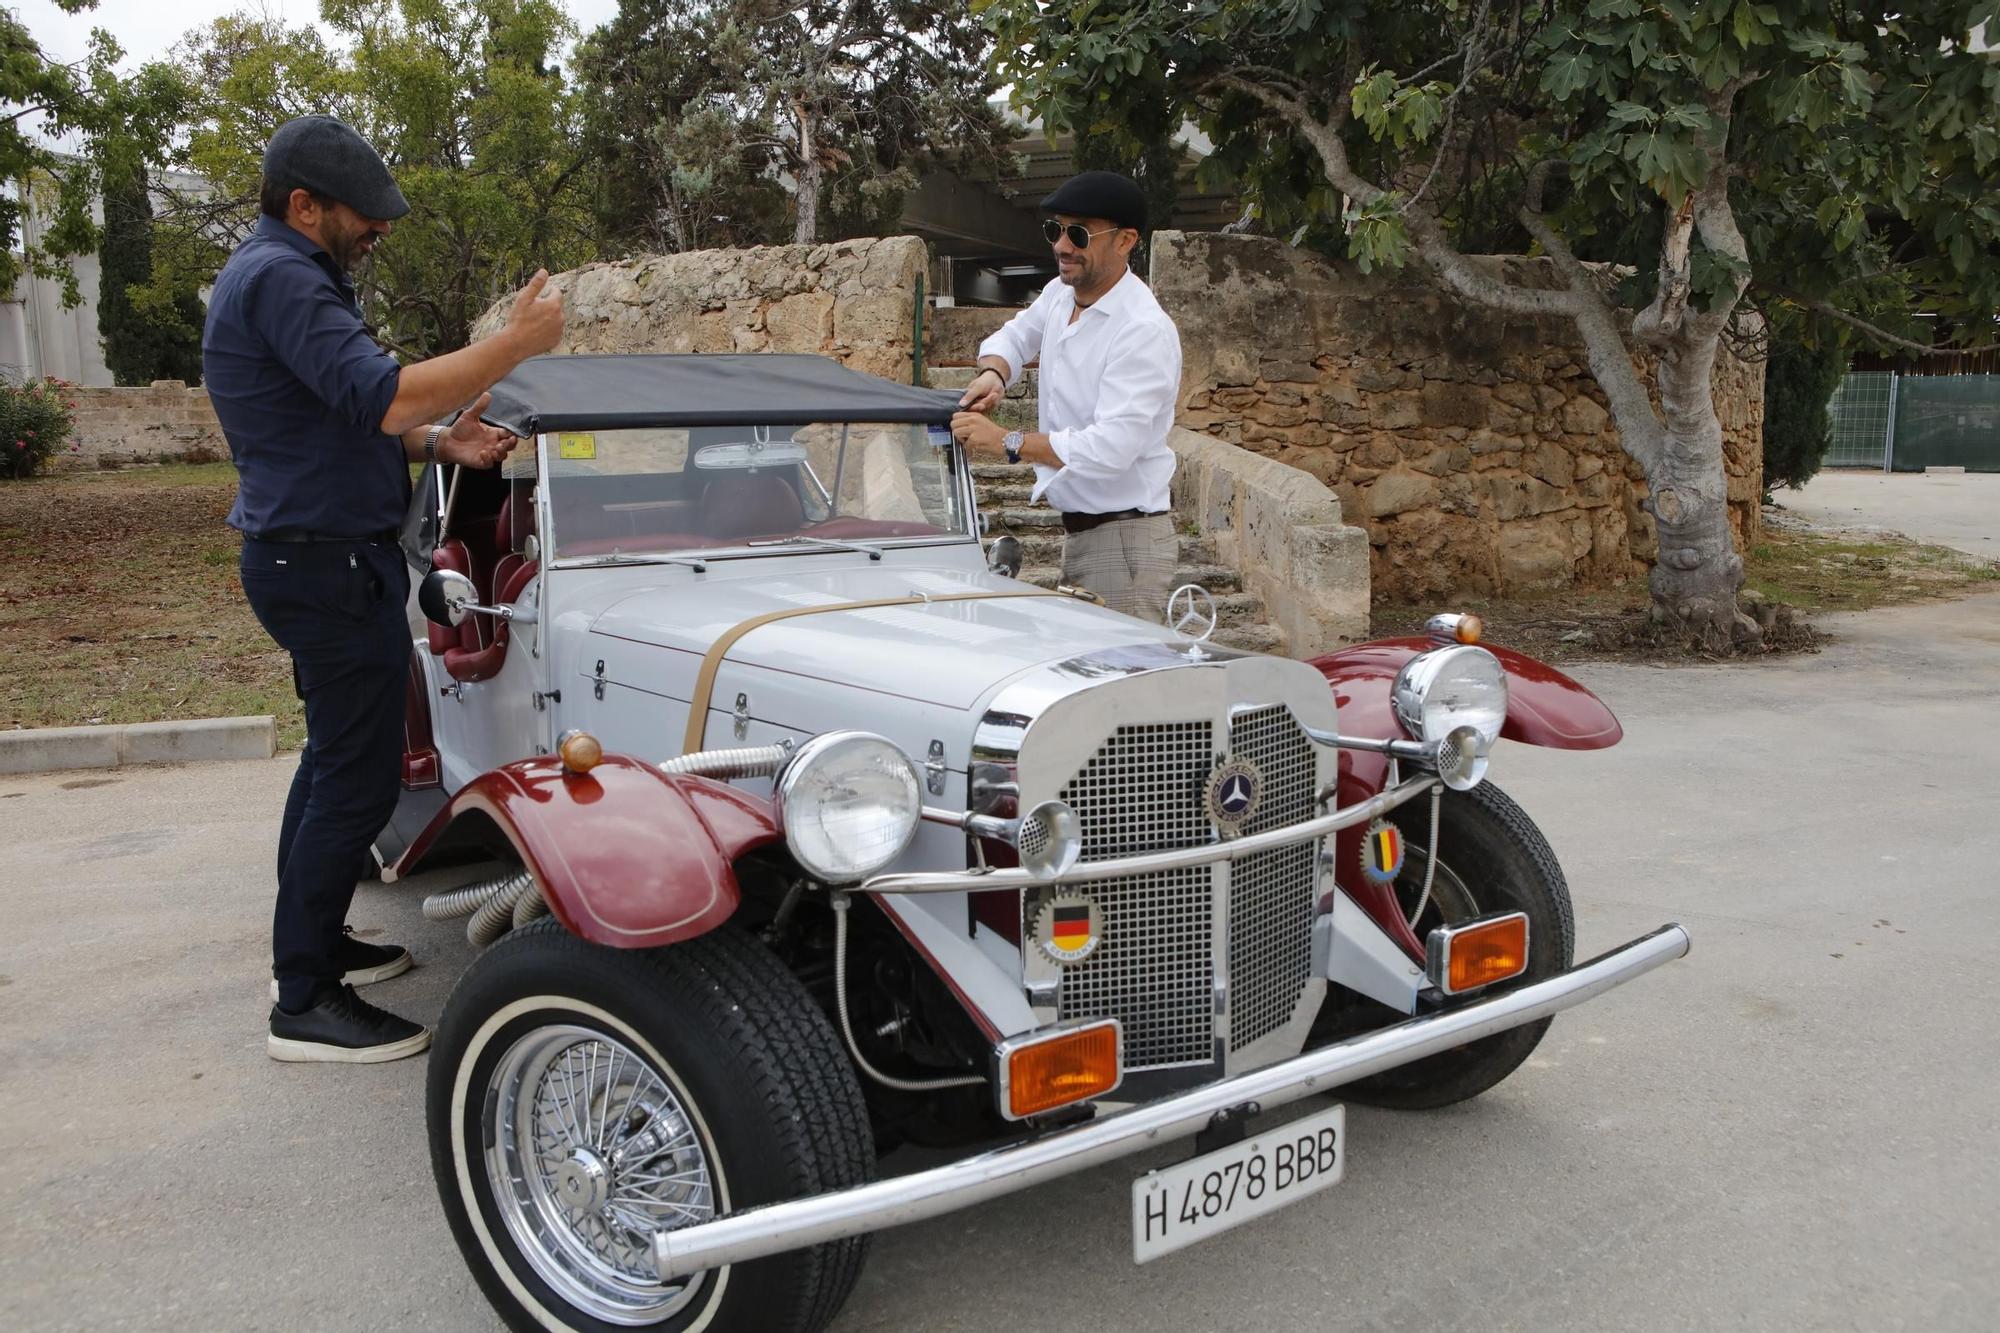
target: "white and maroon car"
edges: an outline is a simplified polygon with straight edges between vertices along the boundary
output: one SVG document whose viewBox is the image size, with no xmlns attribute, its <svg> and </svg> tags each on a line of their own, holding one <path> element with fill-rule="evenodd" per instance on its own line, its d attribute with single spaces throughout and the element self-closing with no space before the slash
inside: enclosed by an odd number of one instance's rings
<svg viewBox="0 0 2000 1333">
<path fill-rule="evenodd" d="M 851 1291 L 872 1231 L 948 1212 L 1176 1139 L 1193 1139 L 1190 1159 L 1132 1182 L 1133 1256 L 1142 1262 L 1297 1200 L 1340 1179 L 1346 1127 L 1329 1094 L 1402 1107 L 1442 1106 L 1489 1089 L 1526 1059 L 1553 1015 L 1686 952 L 1676 925 L 1575 966 L 1569 893 L 1551 850 L 1522 810 L 1483 778 L 1497 739 L 1573 749 L 1614 744 L 1620 726 L 1592 694 L 1543 663 L 1479 645 L 1471 617 L 1439 616 L 1429 638 L 1371 643 L 1306 663 L 1216 648 L 1200 589 L 1177 592 L 1169 628 L 1014 579 L 1019 556 L 982 550 L 969 470 L 944 428 L 955 399 L 798 356 L 582 356 L 530 360 L 498 387 L 487 417 L 534 442 L 505 473 L 459 474 L 422 602 L 434 625 L 412 655 L 405 801 L 377 846 L 386 878 L 481 860 L 480 878 L 425 901 L 431 918 L 464 917 L 481 953 L 450 995 L 431 1059 L 427 1113 L 437 1182 L 451 1228 L 485 1294 L 515 1328 L 820 1329 Z M 951 1164 L 878 1180 L 877 1155 L 904 1140 L 966 1147 Z"/>
</svg>

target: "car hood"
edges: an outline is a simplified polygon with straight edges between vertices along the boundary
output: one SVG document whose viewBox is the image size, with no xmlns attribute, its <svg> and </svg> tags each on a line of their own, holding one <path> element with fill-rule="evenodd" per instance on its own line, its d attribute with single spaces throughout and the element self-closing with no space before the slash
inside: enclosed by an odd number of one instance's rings
<svg viewBox="0 0 2000 1333">
<path fill-rule="evenodd" d="M 724 636 L 740 635 L 724 649 L 728 665 L 788 673 L 959 709 L 970 709 L 999 682 L 1037 664 L 1074 657 L 1079 651 L 1131 644 L 1179 643 L 1165 628 L 1065 595 L 1020 596 L 1034 586 L 989 574 L 885 564 L 776 574 L 768 566 L 736 579 L 713 571 L 695 583 L 643 588 L 606 604 L 590 625 L 594 634 L 705 657 Z M 815 607 L 842 608 L 785 616 L 745 629 L 754 620 Z"/>
</svg>

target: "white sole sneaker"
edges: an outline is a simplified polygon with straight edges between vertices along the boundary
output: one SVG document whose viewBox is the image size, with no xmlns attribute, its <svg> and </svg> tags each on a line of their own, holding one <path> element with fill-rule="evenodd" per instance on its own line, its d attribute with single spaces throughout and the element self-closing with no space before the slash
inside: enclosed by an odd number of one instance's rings
<svg viewBox="0 0 2000 1333">
<path fill-rule="evenodd" d="M 340 978 L 343 984 L 358 986 L 376 983 L 403 974 L 413 966 L 413 958 L 407 949 L 397 958 L 375 967 L 348 971 Z M 272 1002 L 277 1003 L 279 999 L 279 984 L 274 976 L 270 981 L 269 995 Z"/>
<path fill-rule="evenodd" d="M 368 1047 L 352 1048 L 322 1043 L 283 1038 L 273 1035 L 267 1036 L 267 1052 L 273 1060 L 290 1063 L 328 1063 L 361 1064 L 387 1062 L 422 1053 L 431 1045 L 433 1034 L 429 1027 L 412 1036 L 398 1041 Z"/>
</svg>

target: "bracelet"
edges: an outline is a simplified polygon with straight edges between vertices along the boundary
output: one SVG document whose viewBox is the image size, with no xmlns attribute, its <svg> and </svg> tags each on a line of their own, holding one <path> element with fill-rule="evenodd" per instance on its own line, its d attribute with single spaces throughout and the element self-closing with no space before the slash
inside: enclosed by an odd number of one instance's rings
<svg viewBox="0 0 2000 1333">
<path fill-rule="evenodd" d="M 445 432 L 445 427 L 434 424 L 428 428 L 425 436 L 424 445 L 426 463 L 434 465 L 438 460 L 438 450 L 439 444 Z"/>
</svg>

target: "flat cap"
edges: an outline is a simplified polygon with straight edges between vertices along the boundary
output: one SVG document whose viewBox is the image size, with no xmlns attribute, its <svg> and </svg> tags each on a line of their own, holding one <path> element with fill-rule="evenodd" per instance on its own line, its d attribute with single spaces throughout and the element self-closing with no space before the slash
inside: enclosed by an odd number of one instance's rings
<svg viewBox="0 0 2000 1333">
<path fill-rule="evenodd" d="M 1042 211 L 1082 218 L 1102 219 L 1119 225 L 1144 231 L 1147 223 L 1147 202 L 1143 189 L 1129 177 L 1111 171 L 1091 170 L 1072 177 L 1040 202 Z"/>
<path fill-rule="evenodd" d="M 308 115 L 286 122 L 271 136 L 261 164 L 265 178 L 287 188 L 305 188 L 343 203 L 368 218 L 386 221 L 397 219 L 409 213 L 409 206 L 379 154 L 349 125 L 329 115 Z"/>
</svg>

